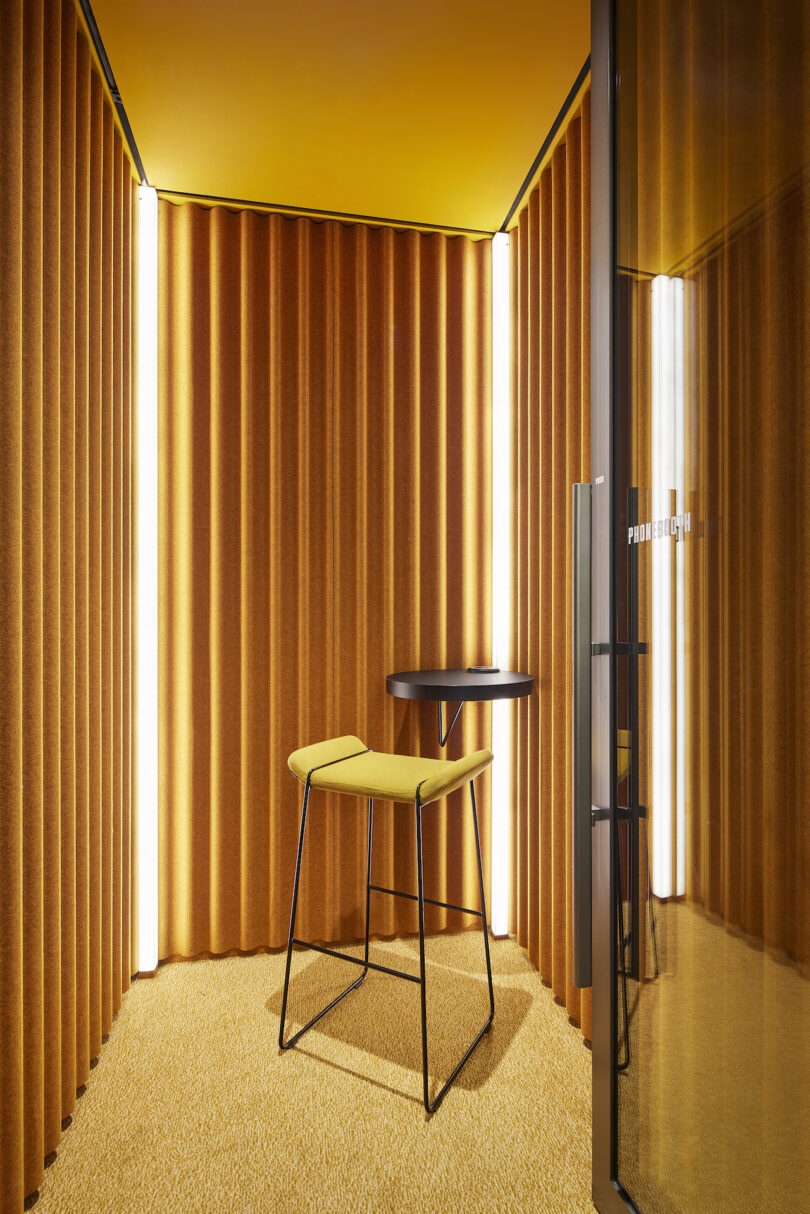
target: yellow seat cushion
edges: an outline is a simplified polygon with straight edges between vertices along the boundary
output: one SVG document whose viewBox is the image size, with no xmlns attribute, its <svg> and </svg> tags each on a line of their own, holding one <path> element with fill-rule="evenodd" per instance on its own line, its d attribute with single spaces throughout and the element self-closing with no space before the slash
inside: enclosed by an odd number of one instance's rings
<svg viewBox="0 0 810 1214">
<path fill-rule="evenodd" d="M 303 782 L 312 771 L 311 787 L 335 792 L 400 802 L 413 802 L 419 788 L 421 804 L 427 804 L 444 796 L 472 780 L 492 763 L 492 751 L 482 750 L 454 761 L 387 754 L 367 750 L 359 739 L 351 735 L 306 746 L 292 753 L 288 760 L 289 769 Z"/>
</svg>

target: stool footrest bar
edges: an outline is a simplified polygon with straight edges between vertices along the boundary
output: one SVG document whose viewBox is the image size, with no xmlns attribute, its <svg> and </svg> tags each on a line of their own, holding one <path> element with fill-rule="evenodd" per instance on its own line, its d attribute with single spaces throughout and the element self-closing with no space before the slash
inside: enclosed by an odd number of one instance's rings
<svg viewBox="0 0 810 1214">
<path fill-rule="evenodd" d="M 479 917 L 483 917 L 481 911 L 435 900 L 425 897 L 423 900 L 425 904 L 429 904 L 448 909 L 452 909 L 464 913 Z M 418 896 L 414 894 L 381 887 L 374 885 L 368 887 L 374 891 L 404 898 L 418 902 Z"/>
<path fill-rule="evenodd" d="M 421 980 L 419 975 L 414 975 L 385 966 L 332 949 L 295 938 L 293 938 L 292 944 L 323 953 L 323 954 L 345 960 L 360 966 L 371 969 L 410 981 L 419 984 Z"/>
</svg>

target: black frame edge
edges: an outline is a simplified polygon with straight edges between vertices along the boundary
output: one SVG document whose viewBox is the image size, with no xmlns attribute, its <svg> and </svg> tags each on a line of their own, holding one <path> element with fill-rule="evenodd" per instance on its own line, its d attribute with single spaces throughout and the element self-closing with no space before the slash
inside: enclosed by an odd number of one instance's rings
<svg viewBox="0 0 810 1214">
<path fill-rule="evenodd" d="M 592 916 L 593 947 L 592 1032 L 593 1115 L 592 1126 L 592 1197 L 600 1214 L 617 1214 L 628 1209 L 617 1188 L 616 964 L 613 913 L 615 893 L 615 714 L 615 601 L 614 597 L 612 408 L 614 391 L 615 135 L 615 34 L 616 0 L 591 0 L 591 88 L 592 94 L 591 193 L 591 477 L 593 488 L 592 607 L 592 641 L 599 643 L 599 652 L 592 659 L 592 746 L 591 803 L 610 813 L 594 824 L 592 836 L 593 855 Z"/>
<path fill-rule="evenodd" d="M 103 71 L 106 83 L 118 116 L 129 150 L 142 184 L 149 185 L 145 170 L 120 93 L 98 27 L 91 5 L 89 0 L 77 0 L 86 24 L 89 34 Z"/>
<path fill-rule="evenodd" d="M 502 233 L 506 231 L 508 225 L 523 199 L 537 171 L 566 117 L 578 93 L 591 69 L 591 55 L 589 54 L 553 123 L 541 147 L 521 185 L 515 198 L 503 222 L 498 231 Z"/>
<path fill-rule="evenodd" d="M 495 233 L 487 229 L 475 229 L 417 221 L 372 216 L 285 204 L 201 194 L 173 189 L 167 186 L 155 185 L 156 191 L 170 203 L 175 198 L 202 205 L 219 206 L 240 210 L 249 209 L 280 215 L 288 219 L 309 218 L 316 222 L 337 221 L 349 224 L 389 227 L 404 231 L 415 231 L 426 235 L 443 234 L 450 236 L 465 236 L 491 239 Z"/>
</svg>

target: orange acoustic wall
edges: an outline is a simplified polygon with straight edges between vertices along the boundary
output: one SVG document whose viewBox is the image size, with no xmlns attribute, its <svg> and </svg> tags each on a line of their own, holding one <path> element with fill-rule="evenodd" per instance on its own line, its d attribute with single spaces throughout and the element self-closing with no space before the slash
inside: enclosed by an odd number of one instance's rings
<svg viewBox="0 0 810 1214">
<path fill-rule="evenodd" d="M 385 675 L 395 670 L 482 662 L 490 658 L 490 242 L 173 203 L 160 201 L 160 497 L 161 659 L 160 957 L 282 947 L 287 934 L 302 790 L 285 767 L 292 749 L 335 735 L 355 733 L 374 749 L 438 755 L 436 706 L 395 700 L 385 693 Z M 366 835 L 364 808 L 356 799 L 313 796 L 299 906 L 299 932 L 312 939 L 347 939 L 362 934 Z M 470 816 L 460 792 L 426 816 L 425 879 L 434 897 L 477 905 Z M 375 882 L 405 889 L 414 888 L 414 831 L 411 814 L 382 804 L 375 816 Z M 488 744 L 489 706 L 468 704 L 448 747 L 451 756 Z M 412 904 L 377 896 L 372 904 L 372 930 L 385 934 L 417 929 Z M 458 916 L 435 911 L 429 927 L 462 926 Z M 483 830 L 488 837 L 489 793 L 482 787 Z"/>
<path fill-rule="evenodd" d="M 810 717 L 810 578 L 806 475 L 810 445 L 806 354 L 810 340 L 807 138 L 810 91 L 803 6 L 754 5 L 742 23 L 731 4 L 687 4 L 638 5 L 637 22 L 629 27 L 639 71 L 637 123 L 623 138 L 635 152 L 639 175 L 639 211 L 624 228 L 620 259 L 645 274 L 628 285 L 633 342 L 630 384 L 633 395 L 632 482 L 647 491 L 651 483 L 651 277 L 659 272 L 683 279 L 685 348 L 684 491 L 693 529 L 684 548 L 686 897 L 716 919 L 806 969 L 810 960 L 810 820 L 806 811 L 808 776 L 807 722 Z M 651 757 L 644 746 L 651 716 L 642 681 L 642 804 L 647 803 Z M 640 636 L 650 639 L 656 626 L 642 592 Z M 684 17 L 692 5 L 700 20 Z"/>
<path fill-rule="evenodd" d="M 687 502 L 698 534 L 687 554 L 687 798 L 691 813 L 687 835 L 687 895 L 778 953 L 810 966 L 810 820 L 807 813 L 808 761 L 806 723 L 810 719 L 809 666 L 810 586 L 806 473 L 810 442 L 805 365 L 800 354 L 808 343 L 807 237 L 810 189 L 806 177 L 792 184 L 723 245 L 686 273 L 686 332 L 702 332 L 694 358 L 687 426 Z"/>
<path fill-rule="evenodd" d="M 72 3 L 4 0 L 0 26 L 0 523 L 0 1210 L 17 1213 L 42 1179 L 44 1161 L 58 1146 L 63 1119 L 69 1117 L 135 969 L 132 933 L 132 647 L 133 558 L 131 361 L 133 304 L 132 241 L 134 189 L 128 160 Z"/>
<path fill-rule="evenodd" d="M 511 234 L 514 432 L 512 458 L 516 526 L 513 541 L 513 600 L 516 606 L 511 647 L 516 668 L 533 672 L 537 681 L 533 694 L 514 706 L 514 765 L 513 888 L 510 926 L 558 1000 L 590 1038 L 590 993 L 573 988 L 570 894 L 571 720 L 571 484 L 590 481 L 590 175 L 590 93 L 570 122 Z"/>
</svg>

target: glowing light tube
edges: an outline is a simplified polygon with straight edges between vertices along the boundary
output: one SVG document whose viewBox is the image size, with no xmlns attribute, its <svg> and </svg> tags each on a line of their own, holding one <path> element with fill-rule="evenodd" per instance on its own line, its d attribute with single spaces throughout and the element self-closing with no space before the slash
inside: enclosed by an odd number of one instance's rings
<svg viewBox="0 0 810 1214">
<path fill-rule="evenodd" d="M 675 894 L 685 894 L 686 774 L 685 736 L 686 723 L 685 702 L 685 552 L 683 531 L 675 547 L 676 581 L 676 595 L 675 599 L 676 703 L 675 737 L 676 743 L 676 863 Z M 674 358 L 674 446 L 676 502 L 675 511 L 679 516 L 685 512 L 685 366 L 684 321 L 685 304 L 683 279 L 671 279 L 674 296 L 674 330 L 673 334 Z"/>
<path fill-rule="evenodd" d="M 492 240 L 492 367 L 493 382 L 492 405 L 492 630 L 493 642 L 492 663 L 502 669 L 510 670 L 511 590 L 511 486 L 510 313 L 509 234 L 499 233 Z M 490 923 L 494 936 L 507 935 L 510 896 L 511 702 L 506 699 L 492 702 L 492 748 L 495 759 L 492 766 L 492 782 Z"/>
<path fill-rule="evenodd" d="M 139 188 L 138 332 L 137 527 L 137 827 L 138 871 L 138 972 L 147 974 L 158 968 L 158 539 L 157 314 L 157 196 L 154 188 Z"/>
<path fill-rule="evenodd" d="M 651 675 L 652 699 L 652 776 L 651 799 L 652 835 L 652 889 L 658 897 L 668 897 L 685 891 L 685 672 L 684 629 L 685 623 L 683 542 L 676 543 L 672 534 L 654 535 L 651 545 L 652 620 Z M 652 402 L 651 435 L 652 488 L 651 515 L 657 521 L 684 511 L 684 281 L 661 275 L 652 281 Z"/>
</svg>

